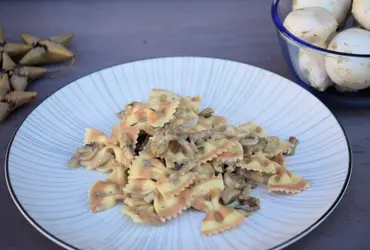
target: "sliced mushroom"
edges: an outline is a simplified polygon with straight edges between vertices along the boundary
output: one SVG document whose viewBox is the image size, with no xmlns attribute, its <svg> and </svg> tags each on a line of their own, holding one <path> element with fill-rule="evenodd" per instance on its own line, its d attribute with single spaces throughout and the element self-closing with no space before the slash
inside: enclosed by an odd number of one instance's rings
<svg viewBox="0 0 370 250">
<path fill-rule="evenodd" d="M 225 172 L 224 165 L 223 163 L 213 162 L 212 165 L 215 171 L 215 172 L 219 173 L 223 173 Z"/>
<path fill-rule="evenodd" d="M 245 181 L 243 177 L 241 176 L 239 176 L 234 173 L 225 172 L 223 176 L 224 182 L 227 187 L 229 187 L 237 189 L 242 189 L 245 185 Z"/>
<path fill-rule="evenodd" d="M 67 163 L 68 166 L 73 168 L 77 168 L 81 166 L 81 163 L 77 156 L 77 154 L 74 154 L 73 156 Z"/>
<path fill-rule="evenodd" d="M 267 142 L 265 138 L 259 138 L 258 143 L 254 145 L 249 146 L 243 145 L 243 152 L 244 157 L 248 157 L 258 152 L 263 152 L 267 144 Z"/>
<path fill-rule="evenodd" d="M 246 178 L 247 176 L 247 172 L 248 170 L 238 167 L 237 167 L 235 171 L 236 174 L 240 176 L 242 176 Z"/>
<path fill-rule="evenodd" d="M 191 172 L 200 173 L 201 171 L 201 167 L 199 166 L 197 166 L 191 170 Z"/>
<path fill-rule="evenodd" d="M 92 153 L 93 149 L 96 146 L 93 144 L 89 144 L 85 145 L 77 149 L 76 152 L 78 154 L 88 154 Z"/>
<path fill-rule="evenodd" d="M 202 116 L 206 118 L 210 117 L 214 114 L 214 110 L 212 108 L 208 107 L 204 109 L 199 113 L 199 116 Z"/>
<path fill-rule="evenodd" d="M 240 201 L 237 199 L 235 200 L 229 204 L 226 205 L 227 207 L 234 208 L 239 205 L 241 205 Z"/>
<path fill-rule="evenodd" d="M 190 116 L 185 122 L 181 124 L 181 128 L 191 128 L 197 125 L 198 121 L 198 119 L 199 119 L 197 115 L 194 115 L 194 117 Z"/>
<path fill-rule="evenodd" d="M 170 151 L 176 154 L 177 153 L 182 152 L 182 148 L 180 144 L 179 144 L 177 140 L 171 140 L 168 145 Z"/>
<path fill-rule="evenodd" d="M 150 145 L 150 147 L 151 153 L 155 156 L 160 156 L 164 154 L 168 151 L 169 147 L 169 142 L 168 142 L 164 140 L 157 140 L 156 142 L 154 139 Z"/>
<path fill-rule="evenodd" d="M 176 130 L 171 127 L 168 128 L 163 130 L 157 133 L 151 138 L 150 149 L 152 154 L 156 156 L 160 156 L 166 153 L 168 150 L 172 141 L 176 142 L 177 138 L 178 138 Z"/>
<path fill-rule="evenodd" d="M 239 194 L 240 196 L 240 191 L 231 187 L 228 187 L 222 191 L 222 193 L 221 198 L 224 204 L 226 205 L 231 203 L 238 199 Z"/>
<path fill-rule="evenodd" d="M 260 208 L 260 200 L 258 198 L 254 197 L 249 197 L 248 199 L 243 201 L 243 204 L 235 207 L 237 209 L 242 209 L 248 212 L 254 212 L 259 210 Z"/>
<path fill-rule="evenodd" d="M 183 152 L 186 156 L 187 156 L 191 157 L 195 155 L 198 151 L 198 150 L 197 146 L 193 143 L 188 141 L 185 139 L 181 137 L 176 141 L 182 146 Z"/>
<path fill-rule="evenodd" d="M 240 196 L 239 197 L 240 200 L 245 200 L 249 199 L 252 192 L 251 185 L 246 185 L 248 186 L 245 186 Z"/>
<path fill-rule="evenodd" d="M 186 132 L 187 133 L 181 133 L 180 131 L 180 136 L 184 136 L 188 135 L 190 140 L 197 144 L 202 141 L 203 141 L 211 136 L 212 136 L 212 131 L 208 130 L 205 130 L 203 131 L 191 133 L 190 134 Z"/>
<path fill-rule="evenodd" d="M 242 145 L 248 146 L 252 146 L 257 144 L 259 140 L 258 137 L 259 136 L 256 136 L 250 135 L 242 139 L 241 144 L 242 142 Z"/>
<path fill-rule="evenodd" d="M 92 145 L 88 144 L 90 145 L 86 145 L 78 149 L 77 150 L 77 156 L 80 161 L 88 161 L 92 159 L 92 158 L 96 156 L 96 155 L 100 150 L 100 148 L 96 145 Z"/>
<path fill-rule="evenodd" d="M 230 173 L 235 171 L 236 167 L 235 164 L 230 164 L 232 165 L 228 165 L 225 170 L 227 171 L 225 172 L 230 172 Z"/>
<path fill-rule="evenodd" d="M 295 152 L 296 148 L 299 143 L 298 139 L 295 137 L 290 137 L 289 140 L 289 144 L 290 142 L 291 146 L 289 150 L 286 154 L 287 155 L 291 156 L 295 154 Z"/>
<path fill-rule="evenodd" d="M 267 183 L 268 176 L 264 176 L 262 173 L 253 171 L 247 171 L 247 177 L 248 181 L 250 180 L 254 181 L 258 183 Z"/>
</svg>

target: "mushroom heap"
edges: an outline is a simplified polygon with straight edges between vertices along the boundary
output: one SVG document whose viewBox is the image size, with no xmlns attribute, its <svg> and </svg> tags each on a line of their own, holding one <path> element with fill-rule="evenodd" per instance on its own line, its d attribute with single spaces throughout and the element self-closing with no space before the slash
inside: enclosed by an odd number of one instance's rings
<svg viewBox="0 0 370 250">
<path fill-rule="evenodd" d="M 84 145 L 77 149 L 67 165 L 73 168 L 83 167 L 88 170 L 96 170 L 108 174 L 106 180 L 94 183 L 88 193 L 90 212 L 99 212 L 111 208 L 121 201 L 124 205 L 121 211 L 137 223 L 161 225 L 191 207 L 207 213 L 201 225 L 201 231 L 203 235 L 215 234 L 236 227 L 242 223 L 245 218 L 260 208 L 260 200 L 252 195 L 252 191 L 259 184 L 267 185 L 267 191 L 295 194 L 307 189 L 310 185 L 306 180 L 286 168 L 285 155 L 292 155 L 299 141 L 293 137 L 286 141 L 266 134 L 261 127 L 251 122 L 237 126 L 227 124 L 226 118 L 214 114 L 212 107 L 199 111 L 201 96 L 183 97 L 162 89 L 152 89 L 148 102 L 131 102 L 118 115 L 120 122 L 112 128 L 111 137 L 96 129 L 87 128 L 85 132 Z"/>
<path fill-rule="evenodd" d="M 336 1 L 328 0 L 295 0 L 292 7 L 293 11 L 288 14 L 284 22 L 285 27 L 292 33 L 299 38 L 318 47 L 334 51 L 355 54 L 370 54 L 370 0 L 340 0 Z M 298 55 L 298 63 L 300 68 L 305 74 L 310 85 L 320 91 L 325 91 L 329 86 L 334 85 L 340 91 L 347 91 L 351 92 L 361 90 L 370 87 L 370 58 L 365 58 L 338 56 L 324 53 L 308 48 L 300 48 Z M 350 15 L 351 5 L 353 17 L 357 20 L 359 27 L 355 27 L 343 29 L 345 22 Z"/>
<path fill-rule="evenodd" d="M 34 80 L 44 75 L 48 72 L 48 68 L 30 66 L 33 65 L 44 65 L 52 63 L 59 63 L 71 58 L 75 55 L 64 46 L 73 38 L 73 34 L 60 35 L 51 37 L 48 39 L 42 40 L 27 34 L 20 35 L 26 44 L 20 44 L 7 42 L 4 37 L 4 33 L 2 28 L 0 28 L 0 62 L 1 66 L 0 75 L 0 124 L 16 109 L 28 103 L 37 96 L 37 92 L 25 92 L 28 84 Z M 15 63 L 15 59 L 20 59 L 19 64 Z"/>
</svg>

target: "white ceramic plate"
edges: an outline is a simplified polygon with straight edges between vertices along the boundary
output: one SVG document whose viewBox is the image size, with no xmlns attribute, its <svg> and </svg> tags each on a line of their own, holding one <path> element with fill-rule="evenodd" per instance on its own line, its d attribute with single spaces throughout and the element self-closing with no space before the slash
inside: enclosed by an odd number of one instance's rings
<svg viewBox="0 0 370 250">
<path fill-rule="evenodd" d="M 296 84 L 273 73 L 241 63 L 209 58 L 178 57 L 147 60 L 115 66 L 84 77 L 59 90 L 39 105 L 22 124 L 11 141 L 7 156 L 6 175 L 10 193 L 21 212 L 34 227 L 56 243 L 68 249 L 149 249 L 153 250 L 208 249 L 280 249 L 301 238 L 317 226 L 332 212 L 345 192 L 351 174 L 351 158 L 348 141 L 339 123 L 330 111 L 316 98 Z M 310 181 L 313 187 L 298 195 L 282 195 L 269 193 L 262 187 L 255 190 L 255 195 L 261 199 L 261 210 L 249 218 L 238 228 L 216 236 L 202 237 L 200 233 L 200 224 L 205 214 L 194 211 L 187 211 L 161 228 L 135 224 L 127 217 L 122 215 L 119 206 L 101 213 L 88 213 L 87 192 L 93 181 L 105 179 L 105 174 L 69 168 L 65 165 L 77 147 L 82 145 L 85 127 L 90 127 L 99 129 L 109 134 L 113 125 L 117 123 L 116 113 L 126 104 L 134 100 L 146 100 L 151 88 L 164 88 L 183 95 L 201 94 L 203 107 L 210 106 L 219 114 L 227 117 L 233 125 L 251 120 L 263 126 L 267 133 L 287 139 L 291 135 L 298 137 L 300 143 L 295 156 L 286 158 L 288 167 Z"/>
</svg>

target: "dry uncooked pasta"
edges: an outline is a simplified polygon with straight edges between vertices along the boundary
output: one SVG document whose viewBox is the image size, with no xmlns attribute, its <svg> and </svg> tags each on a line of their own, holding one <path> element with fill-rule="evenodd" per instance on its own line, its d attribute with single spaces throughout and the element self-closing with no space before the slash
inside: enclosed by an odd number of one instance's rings
<svg viewBox="0 0 370 250">
<path fill-rule="evenodd" d="M 106 180 L 94 183 L 88 193 L 90 212 L 99 212 L 111 208 L 117 204 L 123 203 L 122 212 L 135 222 L 159 226 L 178 216 L 187 209 L 194 208 L 206 214 L 201 226 L 201 234 L 206 235 L 216 234 L 236 227 L 260 208 L 260 202 L 258 198 L 251 196 L 253 189 L 259 184 L 267 186 L 268 192 L 280 192 L 288 194 L 296 194 L 311 186 L 307 180 L 287 169 L 285 162 L 285 155 L 293 155 L 298 142 L 293 136 L 287 141 L 266 134 L 261 127 L 251 121 L 238 126 L 229 125 L 224 117 L 215 115 L 212 108 L 199 109 L 201 101 L 200 96 L 184 97 L 163 89 L 152 89 L 147 102 L 132 102 L 116 115 L 120 120 L 118 124 L 112 128 L 112 133 L 110 137 L 99 130 L 87 128 L 85 132 L 84 145 L 77 150 L 67 165 L 74 168 L 83 167 L 88 170 L 95 170 L 109 174 Z"/>
</svg>

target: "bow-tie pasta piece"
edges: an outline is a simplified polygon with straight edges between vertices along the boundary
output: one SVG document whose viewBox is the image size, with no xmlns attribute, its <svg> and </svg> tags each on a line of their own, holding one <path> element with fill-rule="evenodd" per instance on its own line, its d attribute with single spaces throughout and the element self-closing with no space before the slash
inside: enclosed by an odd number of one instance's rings
<svg viewBox="0 0 370 250">
<path fill-rule="evenodd" d="M 244 131 L 248 133 L 249 134 L 255 134 L 260 137 L 265 137 L 268 135 L 264 132 L 263 128 L 255 123 L 251 122 L 250 122 L 243 124 L 239 125 L 239 128 Z"/>
<path fill-rule="evenodd" d="M 79 167 L 83 165 L 82 163 L 84 162 L 88 162 L 90 161 L 101 151 L 102 147 L 96 144 L 88 144 L 77 149 L 74 154 L 72 158 L 68 161 L 67 165 L 71 167 L 75 168 Z"/>
<path fill-rule="evenodd" d="M 159 226 L 163 224 L 163 223 L 155 212 L 154 209 L 153 205 L 142 205 L 140 206 L 131 207 L 125 206 L 122 208 L 122 212 L 128 216 L 133 220 L 133 222 L 140 224 L 149 224 L 153 226 Z"/>
<path fill-rule="evenodd" d="M 156 212 L 163 222 L 172 218 L 174 218 L 181 214 L 184 210 L 188 209 L 191 205 L 191 195 L 190 191 L 187 189 L 174 196 L 162 196 L 161 194 L 157 194 L 156 198 L 154 200 L 154 207 Z"/>
<path fill-rule="evenodd" d="M 304 179 L 300 176 L 288 170 L 281 174 L 277 174 L 270 177 L 267 184 L 267 188 L 269 192 L 278 192 L 289 193 L 294 194 L 299 193 L 310 187 L 310 183 L 306 180 Z"/>
<path fill-rule="evenodd" d="M 176 125 L 181 126 L 181 128 L 188 132 L 194 130 L 199 130 L 201 126 L 198 126 L 198 119 L 199 107 L 201 99 L 199 95 L 195 97 L 186 97 L 182 98 L 176 111 L 174 115 L 174 119 L 171 123 Z M 195 126 L 199 128 L 196 129 Z"/>
<path fill-rule="evenodd" d="M 118 113 L 117 112 L 117 117 L 122 120 L 123 119 L 127 117 L 125 116 L 131 114 L 139 110 L 145 109 L 148 108 L 148 103 L 142 102 L 138 102 L 134 101 L 126 105 L 124 109 Z"/>
<path fill-rule="evenodd" d="M 236 165 L 239 167 L 243 169 L 259 172 L 267 174 L 275 174 L 279 165 L 275 162 L 268 159 L 261 154 L 257 154 L 244 159 L 245 160 L 239 161 Z"/>
<path fill-rule="evenodd" d="M 227 119 L 225 117 L 214 115 L 212 115 L 212 116 L 204 118 L 204 123 L 207 124 L 213 128 L 217 130 L 226 125 Z"/>
<path fill-rule="evenodd" d="M 183 98 L 180 101 L 180 107 L 185 108 L 187 108 L 194 112 L 195 114 L 199 114 L 199 109 L 201 101 L 201 99 L 200 95 L 195 95 L 197 96 L 191 97 L 188 96 Z"/>
<path fill-rule="evenodd" d="M 174 102 L 166 103 L 162 103 L 150 105 L 150 108 L 146 109 L 147 123 L 149 125 L 153 127 L 162 127 L 167 123 L 171 121 L 174 117 L 174 113 L 176 112 L 176 109 L 179 105 L 179 101 L 172 101 Z"/>
<path fill-rule="evenodd" d="M 229 147 L 227 151 L 218 155 L 216 160 L 223 163 L 231 164 L 243 159 L 243 149 L 242 145 L 238 142 L 236 141 L 232 141 L 232 145 Z"/>
<path fill-rule="evenodd" d="M 128 183 L 123 189 L 123 190 L 126 194 L 139 195 L 147 195 L 155 191 L 156 189 L 156 183 L 153 181 L 149 179 L 145 180 L 129 179 Z"/>
<path fill-rule="evenodd" d="M 207 213 L 207 215 L 202 222 L 201 229 L 202 234 L 206 236 L 211 235 L 217 234 L 237 227 L 244 221 L 245 217 L 241 213 L 234 209 L 222 205 L 215 201 L 213 201 L 212 204 L 213 206 L 211 211 Z"/>
<path fill-rule="evenodd" d="M 88 196 L 90 211 L 93 212 L 98 212 L 106 210 L 116 205 L 117 201 L 123 193 L 119 191 L 117 185 L 111 182 L 107 181 L 99 181 L 92 185 L 92 186 L 89 191 Z"/>
<path fill-rule="evenodd" d="M 182 97 L 177 94 L 163 89 L 158 89 L 154 88 L 156 89 L 152 89 L 149 95 L 149 101 L 151 100 L 155 100 L 159 102 L 164 103 L 175 101 L 180 101 L 181 98 Z"/>
<path fill-rule="evenodd" d="M 191 172 L 189 172 L 185 174 L 179 174 L 175 173 L 168 175 L 164 175 L 156 182 L 156 186 L 159 192 L 165 197 L 179 194 L 181 192 L 187 188 L 192 184 L 193 184 L 196 178 L 196 177 L 195 173 Z"/>
<path fill-rule="evenodd" d="M 121 128 L 125 128 L 134 126 L 139 128 L 142 129 L 146 127 L 148 117 L 147 116 L 147 108 L 143 109 L 139 109 L 135 111 L 126 114 L 123 118 L 120 123 Z"/>
<path fill-rule="evenodd" d="M 148 154 L 145 152 L 141 152 L 134 160 L 131 165 L 129 171 L 129 179 L 149 179 L 158 180 L 161 176 L 170 171 L 163 164 L 160 160 L 152 157 Z"/>
<path fill-rule="evenodd" d="M 223 182 L 221 176 L 217 176 L 219 177 L 214 177 L 204 182 L 197 185 L 191 190 L 193 199 L 192 206 L 198 210 L 203 211 L 207 213 L 207 215 L 203 221 L 201 227 L 201 231 L 203 235 L 210 235 L 220 233 L 226 230 L 231 229 L 240 225 L 245 217 L 234 209 L 226 207 L 220 204 L 219 200 L 222 192 L 224 188 Z"/>
<path fill-rule="evenodd" d="M 204 163 L 208 161 L 210 161 L 216 158 L 221 154 L 228 151 L 229 149 L 233 144 L 233 142 L 229 140 L 225 139 L 217 139 L 215 140 L 210 140 L 204 143 L 203 147 L 202 148 L 199 152 L 196 157 L 200 163 Z"/>
<path fill-rule="evenodd" d="M 219 176 L 212 177 L 197 184 L 193 187 L 191 189 L 191 194 L 194 201 L 198 198 L 201 197 L 205 197 L 210 195 L 211 191 L 215 190 L 221 194 L 221 193 L 224 189 L 224 183 L 222 177 L 222 175 L 217 175 Z M 198 209 L 200 210 L 202 210 L 202 209 Z"/>
</svg>

